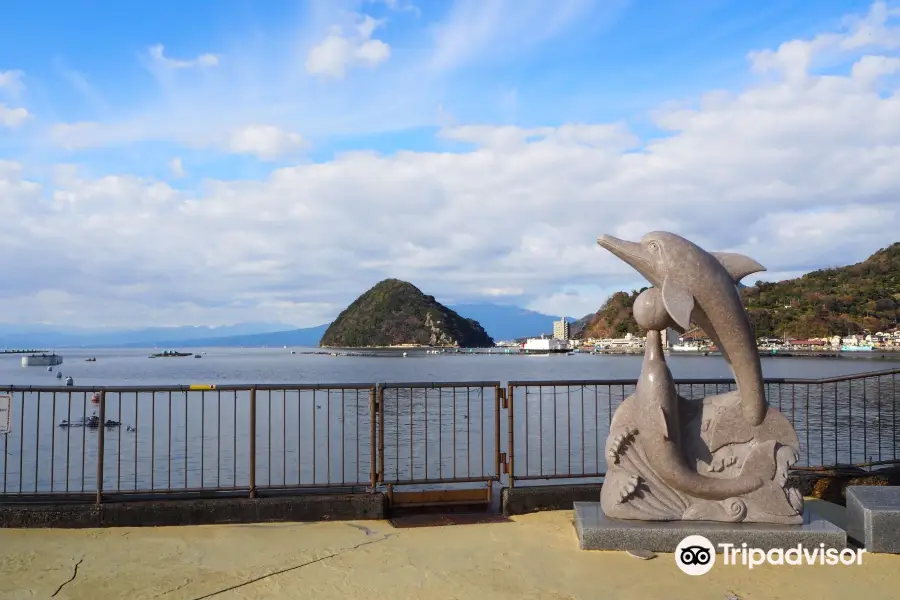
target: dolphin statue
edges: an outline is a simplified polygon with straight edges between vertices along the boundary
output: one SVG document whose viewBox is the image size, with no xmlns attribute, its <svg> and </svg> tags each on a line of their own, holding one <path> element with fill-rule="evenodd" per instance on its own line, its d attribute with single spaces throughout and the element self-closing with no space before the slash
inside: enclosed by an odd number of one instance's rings
<svg viewBox="0 0 900 600">
<path fill-rule="evenodd" d="M 708 252 L 686 239 L 673 233 L 657 231 L 646 234 L 639 242 L 625 241 L 609 235 L 602 235 L 597 239 L 597 243 L 633 267 L 661 292 L 665 309 L 683 334 L 693 322 L 703 329 L 721 351 L 734 374 L 741 401 L 741 412 L 744 420 L 752 427 L 761 425 L 768 409 L 755 335 L 748 316 L 743 307 L 736 284 L 747 275 L 767 270 L 756 261 L 742 254 L 719 252 Z"/>
</svg>

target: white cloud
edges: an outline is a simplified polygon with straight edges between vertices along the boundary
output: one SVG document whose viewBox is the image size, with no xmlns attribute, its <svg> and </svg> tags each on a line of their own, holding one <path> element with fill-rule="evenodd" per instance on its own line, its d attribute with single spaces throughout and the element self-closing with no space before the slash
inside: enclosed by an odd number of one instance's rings
<svg viewBox="0 0 900 600">
<path fill-rule="evenodd" d="M 189 60 L 177 59 L 166 57 L 164 53 L 164 46 L 161 44 L 149 47 L 148 52 L 155 65 L 170 69 L 209 68 L 219 65 L 219 56 L 214 54 L 206 53 Z"/>
<path fill-rule="evenodd" d="M 24 108 L 10 108 L 1 103 L 0 104 L 0 126 L 3 126 L 13 128 L 20 126 L 31 117 L 30 113 Z"/>
<path fill-rule="evenodd" d="M 632 269 L 597 247 L 594 240 L 602 232 L 634 239 L 656 228 L 674 230 L 708 248 L 746 252 L 768 268 L 767 277 L 780 277 L 814 268 L 852 263 L 900 238 L 900 94 L 877 77 L 896 68 L 895 24 L 878 4 L 869 15 L 828 36 L 780 46 L 769 61 L 782 66 L 736 93 L 710 92 L 688 107 L 664 106 L 652 116 L 668 134 L 643 144 L 622 124 L 597 123 L 528 128 L 485 125 L 447 125 L 442 136 L 475 146 L 458 152 L 350 152 L 329 161 L 276 169 L 264 181 L 204 181 L 199 188 L 180 192 L 158 181 L 122 175 L 91 179 L 67 171 L 44 188 L 29 180 L 18 166 L 0 162 L 0 221 L 18 224 L 0 238 L 4 262 L 0 314 L 15 314 L 21 322 L 58 319 L 69 310 L 84 324 L 133 322 L 136 313 L 149 322 L 230 322 L 263 318 L 312 325 L 328 320 L 368 286 L 387 276 L 407 279 L 434 296 L 462 301 L 524 291 L 530 306 L 552 314 L 580 316 L 599 306 L 610 292 L 643 284 Z M 260 126 L 246 130 L 227 124 L 236 135 L 215 139 L 222 147 L 259 154 L 302 141 Z M 841 49 L 841 62 L 822 75 L 813 71 L 835 47 Z M 89 124 L 77 124 L 67 135 L 84 138 L 96 134 Z M 857 45 L 862 30 L 878 44 Z M 758 67 L 759 53 L 750 56 L 750 68 Z M 804 72 L 787 56 L 800 56 Z"/>
<path fill-rule="evenodd" d="M 270 160 L 281 156 L 304 146 L 304 141 L 299 134 L 288 132 L 271 125 L 255 125 L 240 128 L 232 132 L 225 141 L 224 146 L 227 151 L 239 154 L 252 154 L 263 160 Z"/>
<path fill-rule="evenodd" d="M 384 41 L 372 38 L 375 29 L 384 23 L 366 15 L 355 25 L 355 34 L 345 35 L 341 27 L 334 27 L 328 36 L 309 50 L 306 62 L 306 71 L 313 75 L 337 79 L 343 78 L 348 69 L 355 66 L 372 68 L 390 59 L 390 47 Z"/>
<path fill-rule="evenodd" d="M 406 0 L 368 0 L 368 3 L 377 5 L 379 4 L 384 6 L 389 10 L 397 12 L 412 12 L 418 15 L 422 13 L 420 10 L 413 2 Z"/>
<path fill-rule="evenodd" d="M 186 176 L 186 172 L 183 166 L 181 157 L 174 157 L 169 163 L 170 170 L 173 176 L 177 178 L 181 178 Z"/>
<path fill-rule="evenodd" d="M 25 89 L 22 79 L 24 74 L 22 71 L 16 70 L 8 70 L 6 71 L 0 71 L 0 92 L 5 92 L 14 95 L 16 95 Z"/>
</svg>

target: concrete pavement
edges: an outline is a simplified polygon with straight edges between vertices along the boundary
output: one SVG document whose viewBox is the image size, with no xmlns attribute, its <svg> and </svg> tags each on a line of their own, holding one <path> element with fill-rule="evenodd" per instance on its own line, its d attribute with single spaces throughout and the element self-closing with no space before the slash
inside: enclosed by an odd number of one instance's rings
<svg viewBox="0 0 900 600">
<path fill-rule="evenodd" d="M 364 598 L 432 600 L 449 599 L 580 599 L 791 600 L 857 597 L 868 600 L 897 599 L 900 587 L 900 556 L 866 555 L 862 566 L 765 566 L 752 569 L 718 566 L 700 578 L 683 575 L 669 553 L 645 562 L 620 552 L 580 552 L 571 522 L 571 510 L 519 516 L 506 523 L 398 529 L 383 521 L 70 530 L 0 530 L 0 600 L 44 598 L 97 600 L 118 599 L 259 599 L 302 598 L 318 600 Z M 840 509 L 831 506 L 835 521 L 841 519 Z"/>
</svg>

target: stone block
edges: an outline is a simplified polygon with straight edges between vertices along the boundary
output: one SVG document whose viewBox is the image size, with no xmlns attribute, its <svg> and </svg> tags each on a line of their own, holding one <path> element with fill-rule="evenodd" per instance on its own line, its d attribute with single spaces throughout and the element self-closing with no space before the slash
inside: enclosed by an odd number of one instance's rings
<svg viewBox="0 0 900 600">
<path fill-rule="evenodd" d="M 866 548 L 867 552 L 900 554 L 900 486 L 848 486 L 846 490 L 847 533 L 850 538 Z"/>
<path fill-rule="evenodd" d="M 690 535 L 700 535 L 709 539 L 712 544 L 729 543 L 739 546 L 744 542 L 750 547 L 765 550 L 795 547 L 800 544 L 808 548 L 820 547 L 842 549 L 846 547 L 847 536 L 845 531 L 821 517 L 811 507 L 806 507 L 803 514 L 803 523 L 798 525 L 787 525 L 763 523 L 732 523 L 701 521 L 646 521 L 613 519 L 606 516 L 599 502 L 575 502 L 574 507 L 574 523 L 581 548 L 585 550 L 648 550 L 656 552 L 674 552 L 680 541 Z"/>
</svg>

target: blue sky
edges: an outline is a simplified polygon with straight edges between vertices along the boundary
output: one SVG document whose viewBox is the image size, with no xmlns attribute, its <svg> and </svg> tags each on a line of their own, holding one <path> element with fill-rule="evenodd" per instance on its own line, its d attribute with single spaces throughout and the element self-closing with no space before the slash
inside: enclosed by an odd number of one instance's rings
<svg viewBox="0 0 900 600">
<path fill-rule="evenodd" d="M 591 0 L 384 0 L 236 1 L 216 2 L 37 2 L 6 5 L 0 24 L 0 161 L 0 190 L 7 190 L 8 217 L 21 223 L 7 244 L 35 264 L 2 273 L 22 289 L 8 290 L 0 308 L 25 320 L 53 322 L 61 314 L 99 324 L 122 324 L 138 312 L 150 324 L 215 324 L 276 319 L 316 325 L 381 277 L 403 276 L 446 301 L 499 301 L 575 316 L 600 305 L 608 293 L 641 282 L 592 247 L 598 233 L 668 227 L 712 244 L 766 253 L 772 278 L 861 259 L 894 239 L 849 219 L 892 223 L 897 182 L 884 171 L 897 142 L 891 117 L 896 104 L 897 4 L 880 2 Z M 827 213 L 812 232 L 797 232 L 797 215 L 813 209 Z M 772 252 L 777 236 L 808 246 L 803 252 Z M 813 174 L 830 163 L 850 169 L 826 181 Z M 104 288 L 108 306 L 96 307 L 86 281 Z M 872 149 L 847 162 L 842 157 L 859 146 Z M 860 83 L 861 62 L 878 74 Z M 71 278 L 51 277 L 65 263 Z M 825 136 L 827 124 L 847 124 Z M 39 243 L 47 255 L 25 250 Z M 173 249 L 162 258 L 159 244 Z"/>
</svg>

